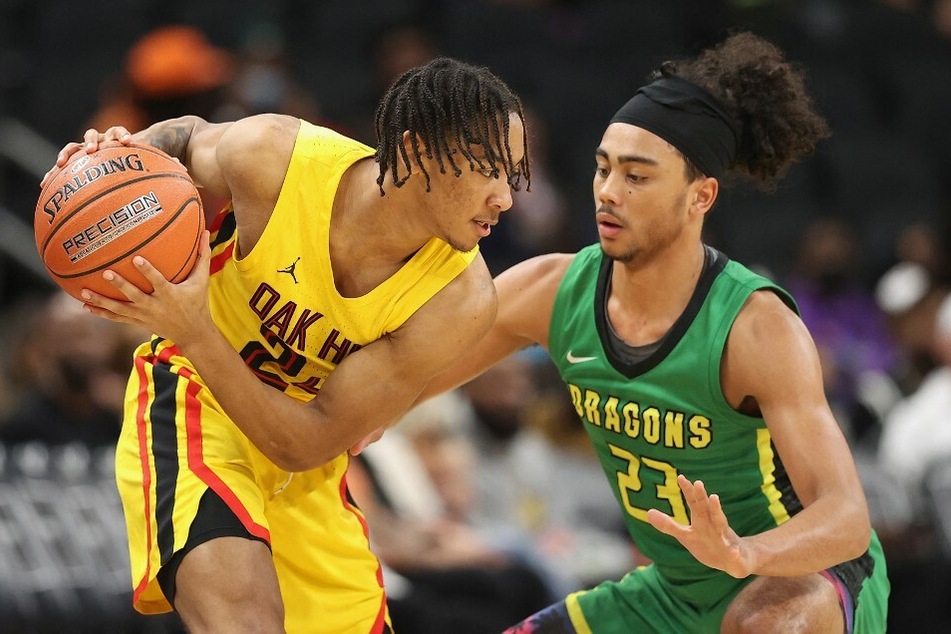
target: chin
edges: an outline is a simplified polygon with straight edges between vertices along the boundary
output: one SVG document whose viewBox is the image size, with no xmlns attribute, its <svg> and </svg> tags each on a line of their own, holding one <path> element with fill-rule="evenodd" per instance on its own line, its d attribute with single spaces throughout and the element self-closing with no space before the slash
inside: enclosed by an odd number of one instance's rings
<svg viewBox="0 0 951 634">
<path fill-rule="evenodd" d="M 448 238 L 444 240 L 454 249 L 461 252 L 466 252 L 470 251 L 475 248 L 479 244 L 479 240 L 464 242 L 457 239 Z"/>
<path fill-rule="evenodd" d="M 636 261 L 638 257 L 638 251 L 635 249 L 629 249 L 625 250 L 620 248 L 615 244 L 611 243 L 606 243 L 602 240 L 600 244 L 602 252 L 609 259 L 623 263 L 630 263 Z"/>
</svg>

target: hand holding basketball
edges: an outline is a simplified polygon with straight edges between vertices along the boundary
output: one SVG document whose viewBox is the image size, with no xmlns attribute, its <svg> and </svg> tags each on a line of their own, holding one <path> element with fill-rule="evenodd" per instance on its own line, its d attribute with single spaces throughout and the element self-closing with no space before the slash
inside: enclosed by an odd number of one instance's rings
<svg viewBox="0 0 951 634">
<path fill-rule="evenodd" d="M 150 293 L 143 292 L 140 288 L 112 270 L 105 271 L 106 280 L 113 287 L 114 293 L 124 296 L 123 301 L 86 290 L 81 293 L 81 298 L 86 304 L 87 310 L 101 317 L 142 327 L 151 332 L 175 342 L 180 346 L 192 341 L 201 339 L 205 328 L 215 329 L 208 307 L 208 290 L 210 251 L 208 231 L 203 231 L 197 261 L 188 277 L 180 283 L 170 283 L 159 270 L 142 257 L 132 257 L 132 264 L 153 289 Z"/>
<path fill-rule="evenodd" d="M 60 150 L 54 165 L 44 176 L 40 184 L 41 189 L 45 187 L 47 181 L 67 163 L 72 155 L 84 149 L 88 152 L 96 151 L 100 143 L 104 143 L 108 141 L 116 141 L 124 145 L 129 145 L 133 139 L 131 134 L 124 126 L 114 126 L 101 133 L 94 129 L 90 129 L 85 132 L 83 141 L 69 143 Z"/>
<path fill-rule="evenodd" d="M 126 299 L 101 277 L 106 269 L 111 269 L 148 293 L 153 287 L 131 263 L 135 255 L 145 256 L 169 281 L 178 282 L 186 277 L 197 259 L 200 237 L 204 228 L 204 214 L 196 187 L 182 164 L 154 147 L 132 143 L 127 129 L 114 127 L 101 134 L 93 130 L 87 131 L 84 142 L 67 144 L 59 154 L 56 166 L 44 178 L 34 217 L 34 230 L 37 247 L 50 275 L 65 290 L 78 299 L 82 289 L 87 288 L 115 299 Z"/>
</svg>

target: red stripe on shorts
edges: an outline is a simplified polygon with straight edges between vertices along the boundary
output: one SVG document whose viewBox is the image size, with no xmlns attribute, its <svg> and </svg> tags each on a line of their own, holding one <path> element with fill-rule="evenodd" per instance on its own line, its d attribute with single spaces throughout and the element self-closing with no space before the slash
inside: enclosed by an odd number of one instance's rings
<svg viewBox="0 0 951 634">
<path fill-rule="evenodd" d="M 139 379 L 138 403 L 136 414 L 136 422 L 139 453 L 143 476 L 142 482 L 144 505 L 144 518 L 146 529 L 146 570 L 144 576 L 136 586 L 133 593 L 133 604 L 137 603 L 142 593 L 147 586 L 150 578 L 152 533 L 151 528 L 151 476 L 147 434 L 147 427 L 145 419 L 149 399 L 148 388 L 148 377 L 145 367 L 146 359 L 142 357 L 135 357 L 134 364 Z"/>
<path fill-rule="evenodd" d="M 204 462 L 201 426 L 201 403 L 196 396 L 203 386 L 191 380 L 186 387 L 185 404 L 187 448 L 187 456 L 189 468 L 224 501 L 250 534 L 271 543 L 268 529 L 254 522 L 250 514 L 237 496 L 217 474 Z M 185 375 L 186 370 L 182 369 L 183 376 L 191 376 L 190 372 Z"/>
<path fill-rule="evenodd" d="M 346 476 L 346 471 L 340 481 L 339 492 L 341 501 L 344 507 L 353 513 L 361 525 L 369 547 L 369 528 L 365 518 L 358 508 L 354 507 L 350 502 L 348 496 L 348 490 Z M 387 631 L 385 618 L 386 614 L 386 594 L 384 590 L 381 600 L 381 605 L 370 634 L 383 634 Z M 377 559 L 378 566 L 377 571 L 377 581 L 382 590 L 384 584 L 382 567 Z"/>
</svg>

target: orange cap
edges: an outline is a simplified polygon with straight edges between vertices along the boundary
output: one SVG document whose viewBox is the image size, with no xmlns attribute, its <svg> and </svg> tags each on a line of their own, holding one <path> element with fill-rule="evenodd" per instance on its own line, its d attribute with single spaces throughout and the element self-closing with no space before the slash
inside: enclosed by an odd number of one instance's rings
<svg viewBox="0 0 951 634">
<path fill-rule="evenodd" d="M 132 46 L 126 58 L 126 71 L 135 88 L 142 94 L 148 96 L 176 96 L 192 94 L 224 85 L 232 78 L 234 64 L 232 55 L 225 50 L 213 46 L 199 29 L 188 26 L 167 26 L 156 29 L 145 35 Z"/>
</svg>

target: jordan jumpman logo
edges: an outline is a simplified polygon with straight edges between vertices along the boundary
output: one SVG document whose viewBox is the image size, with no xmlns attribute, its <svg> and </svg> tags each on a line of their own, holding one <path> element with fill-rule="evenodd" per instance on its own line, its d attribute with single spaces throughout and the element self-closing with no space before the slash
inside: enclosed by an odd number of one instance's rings
<svg viewBox="0 0 951 634">
<path fill-rule="evenodd" d="M 297 263 L 300 259 L 299 255 L 296 260 L 292 264 L 285 268 L 277 270 L 278 273 L 285 273 L 290 275 L 293 279 L 295 284 L 299 283 L 298 282 L 295 272 L 296 267 Z"/>
</svg>

